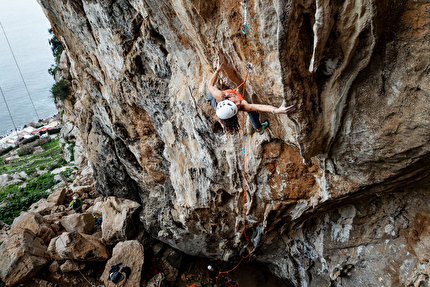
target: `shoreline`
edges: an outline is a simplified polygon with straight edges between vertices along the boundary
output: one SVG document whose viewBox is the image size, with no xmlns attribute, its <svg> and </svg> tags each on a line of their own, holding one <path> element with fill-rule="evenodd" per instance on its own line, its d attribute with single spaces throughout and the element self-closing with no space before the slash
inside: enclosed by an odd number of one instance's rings
<svg viewBox="0 0 430 287">
<path fill-rule="evenodd" d="M 60 112 L 57 113 L 49 117 L 44 119 L 40 119 L 37 123 L 31 122 L 16 130 L 12 130 L 11 132 L 6 135 L 0 135 L 0 149 L 6 148 L 10 146 L 16 146 L 18 138 L 28 138 L 37 134 L 39 134 L 40 130 L 45 128 L 47 129 L 54 128 L 61 125 L 60 121 Z"/>
<path fill-rule="evenodd" d="M 17 130 L 18 132 L 31 125 L 31 124 L 36 125 L 39 123 L 44 122 L 60 115 L 60 113 L 58 110 L 56 113 L 48 117 L 41 119 L 40 118 L 37 122 L 33 121 L 32 121 L 17 128 Z M 0 134 L 0 140 L 3 138 L 13 134 L 15 131 L 14 129 L 10 129 L 6 134 Z"/>
</svg>

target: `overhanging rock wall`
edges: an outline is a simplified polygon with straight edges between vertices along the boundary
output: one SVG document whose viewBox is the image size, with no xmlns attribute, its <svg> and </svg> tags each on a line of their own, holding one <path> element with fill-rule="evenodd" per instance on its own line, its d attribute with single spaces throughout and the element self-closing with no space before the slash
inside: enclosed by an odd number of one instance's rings
<svg viewBox="0 0 430 287">
<path fill-rule="evenodd" d="M 430 4 L 423 0 L 368 1 L 364 0 L 329 1 L 325 0 L 285 1 L 248 0 L 248 32 L 246 36 L 240 32 L 244 10 L 241 1 L 120 0 L 116 1 L 38 0 L 52 24 L 52 28 L 65 47 L 68 70 L 63 72 L 73 87 L 68 113 L 80 130 L 88 158 L 93 168 L 97 188 L 102 194 L 130 198 L 142 203 L 141 221 L 153 236 L 189 254 L 235 262 L 246 248 L 243 233 L 242 139 L 240 134 L 235 136 L 226 135 L 205 98 L 205 87 L 218 61 L 225 62 L 218 86 L 229 89 L 240 84 L 248 62 L 254 66 L 247 83 L 247 98 L 253 102 L 278 106 L 283 99 L 299 108 L 293 115 L 261 114 L 261 120 L 269 119 L 271 127 L 263 136 L 256 133 L 245 115 L 246 227 L 252 243 L 257 245 L 250 259 L 270 264 L 275 273 L 293 286 L 356 286 L 356 281 L 368 286 L 388 286 L 418 284 L 429 279 L 427 254 L 430 247 L 426 222 L 429 217 L 427 178 L 429 174 L 429 43 Z"/>
</svg>

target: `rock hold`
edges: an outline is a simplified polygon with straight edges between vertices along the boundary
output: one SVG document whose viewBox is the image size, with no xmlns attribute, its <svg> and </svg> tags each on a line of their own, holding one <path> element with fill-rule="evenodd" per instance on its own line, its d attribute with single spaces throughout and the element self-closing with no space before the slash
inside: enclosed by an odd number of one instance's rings
<svg viewBox="0 0 430 287">
<path fill-rule="evenodd" d="M 60 271 L 60 266 L 58 262 L 59 261 L 54 261 L 54 263 L 53 261 L 49 267 L 49 271 L 52 273 L 54 273 L 58 271 L 59 269 Z"/>
</svg>

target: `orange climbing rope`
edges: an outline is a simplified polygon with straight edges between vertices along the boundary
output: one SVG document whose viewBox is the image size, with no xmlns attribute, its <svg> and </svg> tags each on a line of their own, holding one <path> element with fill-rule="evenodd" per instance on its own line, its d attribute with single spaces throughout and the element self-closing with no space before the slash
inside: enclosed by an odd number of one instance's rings
<svg viewBox="0 0 430 287">
<path fill-rule="evenodd" d="M 243 164 L 243 223 L 243 233 L 246 239 L 246 243 L 249 248 L 249 238 L 246 233 L 246 198 L 247 194 L 246 185 L 246 164 L 245 141 L 245 132 L 244 111 L 242 111 L 242 142 Z M 247 78 L 248 78 L 249 70 L 252 66 L 249 62 L 246 67 L 246 72 L 245 77 L 241 84 L 230 92 L 237 94 L 242 101 L 245 95 L 245 90 Z M 251 253 L 255 246 L 251 246 L 249 252 L 246 256 L 242 256 L 239 262 L 231 269 L 227 271 L 221 271 L 216 278 L 216 286 L 218 287 L 218 279 L 221 274 L 225 274 L 230 272 L 234 270 L 241 264 L 243 260 L 249 257 Z M 247 21 L 246 15 L 247 11 L 247 0 L 244 0 L 245 10 L 244 22 L 242 31 L 246 36 L 248 26 Z M 241 86 L 243 86 L 243 91 L 241 95 L 238 91 Z M 235 285 L 237 287 L 237 281 Z"/>
<path fill-rule="evenodd" d="M 233 90 L 236 91 L 243 85 L 244 85 L 242 98 L 245 94 L 245 85 L 247 80 L 249 69 L 250 68 L 247 68 L 244 80 L 242 82 L 238 87 Z"/>
<path fill-rule="evenodd" d="M 243 110 L 242 113 L 242 143 L 243 165 L 243 176 L 242 174 L 243 180 L 243 233 L 245 237 L 247 245 L 249 241 L 249 238 L 246 233 L 246 198 L 247 194 L 246 185 L 246 164 L 245 141 L 245 128 L 244 130 L 245 125 L 244 121 L 245 117 Z M 248 255 L 242 257 L 238 263 L 231 269 L 227 271 L 221 271 L 216 278 L 216 286 L 218 287 L 218 279 L 221 274 L 225 274 L 229 273 L 237 268 L 241 264 L 243 260 L 249 257 L 251 253 L 255 246 L 251 246 Z M 245 77 L 241 84 L 233 90 L 237 95 L 236 91 L 243 85 L 243 91 L 241 95 L 242 100 L 245 95 L 245 89 L 250 65 L 247 65 L 247 69 L 246 72 Z"/>
<path fill-rule="evenodd" d="M 246 242 L 248 242 L 248 238 L 246 234 L 246 207 L 245 209 L 247 191 L 246 188 L 246 181 L 245 174 L 246 176 L 245 163 L 245 133 L 244 128 L 245 124 L 244 121 L 245 117 L 244 115 L 244 111 L 242 111 L 242 143 L 243 165 L 243 187 L 244 191 L 243 198 L 243 217 L 244 233 L 246 240 Z M 245 77 L 241 84 L 233 90 L 226 90 L 226 93 L 232 92 L 239 96 L 240 99 L 243 100 L 245 95 L 246 82 L 248 77 L 250 66 L 248 62 Z M 243 90 L 241 95 L 238 91 L 238 90 L 242 85 L 243 86 Z"/>
<path fill-rule="evenodd" d="M 246 206 L 245 208 L 247 191 L 246 188 L 246 181 L 245 174 L 246 176 L 245 163 L 245 155 L 246 157 L 245 148 L 245 136 L 244 125 L 245 127 L 244 121 L 245 115 L 244 117 L 244 113 L 242 110 L 242 143 L 243 163 L 243 190 L 244 188 L 243 197 L 243 221 L 244 233 L 246 240 L 246 242 L 248 242 L 248 238 L 246 234 Z M 245 95 L 245 90 L 248 73 L 248 69 L 247 68 L 245 78 L 241 85 L 235 89 L 237 89 L 243 85 L 243 98 Z"/>
</svg>

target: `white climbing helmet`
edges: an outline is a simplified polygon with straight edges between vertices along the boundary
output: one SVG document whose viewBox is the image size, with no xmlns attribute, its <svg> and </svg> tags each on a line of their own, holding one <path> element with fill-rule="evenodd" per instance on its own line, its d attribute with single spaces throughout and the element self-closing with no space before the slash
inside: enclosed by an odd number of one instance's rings
<svg viewBox="0 0 430 287">
<path fill-rule="evenodd" d="M 209 269 L 207 270 L 209 270 L 213 269 L 212 268 L 211 264 L 210 266 L 209 264 L 207 268 Z"/>
<path fill-rule="evenodd" d="M 77 195 L 74 195 L 73 198 L 73 200 L 76 200 L 77 199 Z"/>
<path fill-rule="evenodd" d="M 232 101 L 228 100 L 224 100 L 218 103 L 216 112 L 217 116 L 221 119 L 228 119 L 232 117 L 237 114 L 238 109 L 237 107 Z"/>
</svg>

